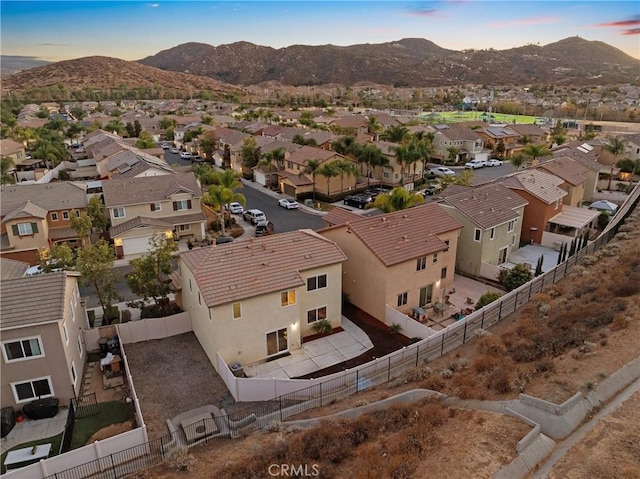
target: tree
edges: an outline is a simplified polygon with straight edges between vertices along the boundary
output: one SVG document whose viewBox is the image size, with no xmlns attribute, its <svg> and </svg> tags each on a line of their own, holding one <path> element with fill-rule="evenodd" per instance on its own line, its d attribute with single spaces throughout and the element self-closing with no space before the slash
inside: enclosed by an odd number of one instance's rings
<svg viewBox="0 0 640 479">
<path fill-rule="evenodd" d="M 276 156 L 280 159 L 280 155 L 284 158 L 284 148 L 279 148 L 264 154 L 256 166 L 259 168 L 266 166 L 269 176 L 269 186 L 273 189 L 273 172 L 277 170 L 277 161 Z"/>
<path fill-rule="evenodd" d="M 495 150 L 496 153 L 498 157 L 503 157 L 506 150 L 506 148 L 502 139 L 500 139 L 496 145 Z"/>
<path fill-rule="evenodd" d="M 315 204 L 316 197 L 315 195 L 316 189 L 316 175 L 319 171 L 321 165 L 321 161 L 316 159 L 310 159 L 305 164 L 305 168 L 304 173 L 312 175 L 313 189 L 313 200 Z"/>
<path fill-rule="evenodd" d="M 376 164 L 380 164 L 383 160 L 382 159 L 384 156 L 381 150 L 375 145 L 370 143 L 355 148 L 356 157 L 357 161 L 361 164 L 365 164 L 367 167 L 367 186 L 370 182 L 371 172 L 371 167 Z"/>
<path fill-rule="evenodd" d="M 599 229 L 603 229 L 608 225 L 610 218 L 610 216 L 608 212 L 604 211 L 602 211 L 599 215 L 597 219 L 597 224 Z"/>
<path fill-rule="evenodd" d="M 344 159 L 346 160 L 341 160 L 334 162 L 335 165 L 338 169 L 340 176 L 340 192 L 342 193 L 344 189 L 343 184 L 344 179 L 345 175 L 351 175 L 355 176 L 357 172 L 357 169 L 354 164 L 350 159 Z"/>
<path fill-rule="evenodd" d="M 533 278 L 533 275 L 529 269 L 523 264 L 517 264 L 510 270 L 502 270 L 499 279 L 502 285 L 509 291 L 511 291 L 525 284 Z"/>
<path fill-rule="evenodd" d="M 170 128 L 175 129 L 176 125 L 177 127 L 177 123 L 174 118 L 170 118 L 165 116 L 159 121 L 158 125 L 160 129 L 165 130 L 169 129 Z"/>
<path fill-rule="evenodd" d="M 54 243 L 48 250 L 42 249 L 38 251 L 38 255 L 39 265 L 43 272 L 47 273 L 51 272 L 55 269 L 67 270 L 73 267 L 75 263 L 73 251 L 67 242 L 62 243 Z"/>
<path fill-rule="evenodd" d="M 523 148 L 522 153 L 527 157 L 531 159 L 532 164 L 535 164 L 538 158 L 546 156 L 551 154 L 550 150 L 544 145 L 540 144 L 533 144 L 529 143 Z"/>
<path fill-rule="evenodd" d="M 141 297 L 141 301 L 132 302 L 132 306 L 142 308 L 149 299 L 153 300 L 163 316 L 171 315 L 171 308 L 168 295 L 174 291 L 172 284 L 171 274 L 173 270 L 172 260 L 173 252 L 177 250 L 177 245 L 172 238 L 168 238 L 163 234 L 152 237 L 149 241 L 150 249 L 146 254 L 130 261 L 132 269 L 128 274 L 126 280 L 128 285 L 133 293 Z"/>
<path fill-rule="evenodd" d="M 339 170 L 333 162 L 331 163 L 326 163 L 320 167 L 316 172 L 323 176 L 327 179 L 327 196 L 330 196 L 330 179 L 340 175 Z"/>
<path fill-rule="evenodd" d="M 390 125 L 386 130 L 381 137 L 383 139 L 390 142 L 400 143 L 404 140 L 406 136 L 410 133 L 408 128 L 403 125 Z"/>
<path fill-rule="evenodd" d="M 138 139 L 135 144 L 135 147 L 141 149 L 148 149 L 156 147 L 156 143 L 152 136 L 148 131 L 144 130 L 140 134 Z"/>
<path fill-rule="evenodd" d="M 613 159 L 609 178 L 607 190 L 611 190 L 611 184 L 614 172 L 614 168 L 618 158 L 620 154 L 624 153 L 626 145 L 626 141 L 624 138 L 616 137 L 608 137 L 606 142 L 603 146 L 604 150 L 608 152 L 613 155 Z"/>
<path fill-rule="evenodd" d="M 536 264 L 534 275 L 536 277 L 542 274 L 543 270 L 542 270 L 544 258 L 544 255 L 541 255 L 538 260 Z"/>
<path fill-rule="evenodd" d="M 374 141 L 377 141 L 378 137 L 378 132 L 382 130 L 383 125 L 378 122 L 377 118 L 373 114 L 366 117 L 365 123 L 367 128 L 368 133 L 374 136 Z"/>
<path fill-rule="evenodd" d="M 510 162 L 512 163 L 516 170 L 520 170 L 519 169 L 525 162 L 525 156 L 519 153 L 515 154 L 510 157 Z"/>
<path fill-rule="evenodd" d="M 452 184 L 469 187 L 473 186 L 474 169 L 467 169 L 462 171 L 459 175 L 446 175 L 440 178 L 439 182 L 443 191 L 447 187 Z"/>
<path fill-rule="evenodd" d="M 91 232 L 92 225 L 92 221 L 86 211 L 84 211 L 78 215 L 78 210 L 71 210 L 70 215 L 70 222 L 71 228 L 75 230 L 82 243 L 88 238 Z"/>
<path fill-rule="evenodd" d="M 452 146 L 447 148 L 448 155 L 448 159 L 453 162 L 457 162 L 458 155 L 459 153 L 459 149 L 454 146 Z"/>
<path fill-rule="evenodd" d="M 122 300 L 116 289 L 116 285 L 119 280 L 119 275 L 113 271 L 115 252 L 112 246 L 101 238 L 95 245 L 87 244 L 79 248 L 75 268 L 81 275 L 82 280 L 84 284 L 93 287 L 102 308 L 105 313 L 111 309 L 113 300 Z"/>
<path fill-rule="evenodd" d="M 1 179 L 0 184 L 4 185 L 5 184 L 13 184 L 16 180 L 14 176 L 11 172 L 15 165 L 15 164 L 12 158 L 7 156 L 2 156 L 0 159 L 0 169 Z"/>
<path fill-rule="evenodd" d="M 139 120 L 136 119 L 134 122 L 133 126 L 134 128 L 134 136 L 139 138 L 143 130 Z"/>
<path fill-rule="evenodd" d="M 252 172 L 253 169 L 257 164 L 261 156 L 260 151 L 260 147 L 258 147 L 255 137 L 249 136 L 244 138 L 242 148 L 241 146 L 240 155 L 242 159 L 242 167 L 244 172 Z"/>
<path fill-rule="evenodd" d="M 480 297 L 478 301 L 475 305 L 475 310 L 477 311 L 489 304 L 499 299 L 500 298 L 500 294 L 496 292 L 484 292 Z"/>
<path fill-rule="evenodd" d="M 87 206 L 86 212 L 91 220 L 92 229 L 93 228 L 97 229 L 99 233 L 104 233 L 108 228 L 110 223 L 105 213 L 105 208 L 101 201 L 99 196 L 94 196 L 89 199 Z"/>
<path fill-rule="evenodd" d="M 113 119 L 115 120 L 111 120 L 104 126 L 104 130 L 110 132 L 116 132 L 116 134 L 122 136 L 125 131 L 125 125 L 118 119 Z"/>
<path fill-rule="evenodd" d="M 232 202 L 238 202 L 245 206 L 246 198 L 241 194 L 234 191 L 235 189 L 242 188 L 243 185 L 237 172 L 230 169 L 229 170 L 217 171 L 212 174 L 212 183 L 207 192 L 202 196 L 202 203 L 213 207 L 218 213 L 221 223 L 221 230 L 223 237 L 225 234 L 225 212 L 224 207 Z"/>
<path fill-rule="evenodd" d="M 373 204 L 373 206 L 386 213 L 402 210 L 424 203 L 424 198 L 421 194 L 409 192 L 403 187 L 400 186 L 395 188 L 389 193 L 382 193 L 377 196 Z"/>
</svg>

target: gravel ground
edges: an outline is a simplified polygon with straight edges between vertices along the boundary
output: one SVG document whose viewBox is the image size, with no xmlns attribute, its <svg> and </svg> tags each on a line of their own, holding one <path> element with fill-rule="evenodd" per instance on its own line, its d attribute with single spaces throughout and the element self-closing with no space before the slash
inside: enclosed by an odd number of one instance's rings
<svg viewBox="0 0 640 479">
<path fill-rule="evenodd" d="M 215 370 L 193 333 L 191 332 L 164 339 L 124 345 L 134 386 L 141 404 L 142 412 L 150 438 L 156 438 L 168 433 L 165 419 L 170 419 L 179 414 L 204 405 L 211 404 L 225 408 L 228 412 L 247 407 L 249 403 L 235 403 L 225 384 Z"/>
</svg>

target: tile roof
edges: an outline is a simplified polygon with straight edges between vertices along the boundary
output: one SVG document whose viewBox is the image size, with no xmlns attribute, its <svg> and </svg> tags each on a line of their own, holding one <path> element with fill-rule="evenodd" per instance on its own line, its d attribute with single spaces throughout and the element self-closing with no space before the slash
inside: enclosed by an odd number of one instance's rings
<svg viewBox="0 0 640 479">
<path fill-rule="evenodd" d="M 52 273 L 3 280 L 0 284 L 0 295 L 2 299 L 0 306 L 0 330 L 8 329 L 62 320 L 64 316 L 66 280 L 67 276 L 79 277 L 79 273 L 64 271 Z"/>
<path fill-rule="evenodd" d="M 12 260 L 10 259 L 0 257 L 0 279 L 5 280 L 7 279 L 23 277 L 25 273 L 30 266 L 30 264 L 25 262 Z"/>
<path fill-rule="evenodd" d="M 434 203 L 428 203 L 392 213 L 380 215 L 351 223 L 347 227 L 368 248 L 373 252 L 386 267 L 436 252 L 445 250 L 447 246 L 437 235 L 460 229 L 464 226 L 441 206 Z"/>
<path fill-rule="evenodd" d="M 14 140 L 7 138 L 3 138 L 5 139 L 0 139 L 0 156 L 7 156 L 17 152 L 24 149 L 23 144 L 15 142 Z"/>
<path fill-rule="evenodd" d="M 261 151 L 263 155 L 270 152 L 279 149 L 277 148 L 282 148 L 285 152 L 289 153 L 297 150 L 303 147 L 301 145 L 281 140 L 275 140 L 271 138 L 267 137 L 256 137 L 259 138 L 266 138 L 272 141 L 261 148 Z"/>
<path fill-rule="evenodd" d="M 231 145 L 242 143 L 245 137 L 250 136 L 249 134 L 240 131 L 227 128 L 223 127 L 219 127 L 214 130 L 214 136 L 224 143 Z"/>
<path fill-rule="evenodd" d="M 535 169 L 529 169 L 506 177 L 501 183 L 507 187 L 526 191 L 547 204 L 551 204 L 569 194 L 558 186 L 564 182 L 564 180 L 552 174 Z"/>
<path fill-rule="evenodd" d="M 588 168 L 580 162 L 569 157 L 559 157 L 539 164 L 537 168 L 544 170 L 561 178 L 571 185 L 575 186 L 586 182 L 589 177 L 589 168 Z"/>
<path fill-rule="evenodd" d="M 172 228 L 173 225 L 161 219 L 143 217 L 139 216 L 125 222 L 112 227 L 108 230 L 112 238 L 138 227 L 156 227 L 166 229 Z"/>
<path fill-rule="evenodd" d="M 347 258 L 335 243 L 310 230 L 299 230 L 217 246 L 205 247 L 181 253 L 179 257 L 194 274 L 196 281 L 206 303 L 210 307 L 264 294 L 287 290 L 304 284 L 300 272 L 306 270 L 343 262 Z"/>
<path fill-rule="evenodd" d="M 470 188 L 466 191 L 456 194 L 447 196 L 443 199 L 443 203 L 448 204 L 455 208 L 468 217 L 484 229 L 488 229 L 515 219 L 519 216 L 515 209 L 522 207 L 528 204 L 526 200 L 515 192 L 504 186 L 499 184 L 489 184 L 475 188 Z"/>
<path fill-rule="evenodd" d="M 346 158 L 336 152 L 315 147 L 309 146 L 302 146 L 301 148 L 292 152 L 287 160 L 295 164 L 304 165 L 310 160 L 319 160 L 321 163 L 333 157 L 341 158 Z"/>
<path fill-rule="evenodd" d="M 535 136 L 543 136 L 547 134 L 543 129 L 536 125 L 532 124 L 514 124 L 509 126 L 511 129 L 522 135 Z"/>
<path fill-rule="evenodd" d="M 102 182 L 105 207 L 110 207 L 142 204 L 167 200 L 171 195 L 181 191 L 187 192 L 198 198 L 202 196 L 201 188 L 192 172 L 181 174 L 126 178 L 113 178 Z"/>
<path fill-rule="evenodd" d="M 336 207 L 327 214 L 322 217 L 323 221 L 329 226 L 339 225 L 350 222 L 362 220 L 362 217 L 345 208 L 340 207 Z"/>
<path fill-rule="evenodd" d="M 12 219 L 21 218 L 31 218 L 29 217 L 42 218 L 40 219 L 46 218 L 47 214 L 47 210 L 35 204 L 30 201 L 26 201 L 11 212 L 5 215 L 2 219 L 3 223 Z"/>
<path fill-rule="evenodd" d="M 440 134 L 451 140 L 470 140 L 474 141 L 483 138 L 477 132 L 469 128 L 460 128 L 462 127 L 451 126 L 450 128 L 442 130 L 435 134 Z"/>
<path fill-rule="evenodd" d="M 53 183 L 23 185 L 25 184 L 5 185 L 0 188 L 0 216 L 5 216 L 28 201 L 38 206 L 46 211 L 55 211 L 86 208 L 87 204 L 87 199 L 84 184 L 81 185 L 70 182 L 51 182 Z"/>
<path fill-rule="evenodd" d="M 285 178 L 289 180 L 294 186 L 298 186 L 313 185 L 313 181 L 308 177 L 304 174 L 297 174 L 289 172 L 283 170 L 275 173 L 281 178 Z"/>
</svg>

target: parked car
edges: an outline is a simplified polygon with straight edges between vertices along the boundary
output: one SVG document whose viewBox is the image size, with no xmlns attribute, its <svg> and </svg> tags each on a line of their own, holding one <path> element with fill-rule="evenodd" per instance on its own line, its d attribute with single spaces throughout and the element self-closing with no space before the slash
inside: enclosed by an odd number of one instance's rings
<svg viewBox="0 0 640 479">
<path fill-rule="evenodd" d="M 465 164 L 464 168 L 467 169 L 477 169 L 486 166 L 486 162 L 483 160 L 477 159 L 473 159 Z"/>
<path fill-rule="evenodd" d="M 488 160 L 486 164 L 486 166 L 491 167 L 495 166 L 499 166 L 503 165 L 503 161 L 500 160 L 496 158 L 491 158 L 493 159 Z"/>
<path fill-rule="evenodd" d="M 226 209 L 232 214 L 240 214 L 244 213 L 243 205 L 237 202 L 233 202 L 226 205 L 225 204 L 225 209 Z"/>
<path fill-rule="evenodd" d="M 178 154 L 179 152 L 179 150 L 175 147 L 171 147 L 170 150 L 170 152 L 174 154 Z"/>
<path fill-rule="evenodd" d="M 204 162 L 204 158 L 201 155 L 197 154 L 192 154 L 191 157 L 191 161 L 193 162 L 197 162 L 199 163 Z"/>
<path fill-rule="evenodd" d="M 455 172 L 447 167 L 440 166 L 438 167 L 434 167 L 429 170 L 430 174 L 437 176 L 442 177 L 450 175 L 455 175 Z"/>
<path fill-rule="evenodd" d="M 170 145 L 167 143 L 162 143 L 161 146 L 162 149 L 166 149 L 165 150 L 170 148 Z"/>
<path fill-rule="evenodd" d="M 220 237 L 216 237 L 215 242 L 216 245 L 221 244 L 233 242 L 233 237 L 229 236 L 218 236 Z"/>
<path fill-rule="evenodd" d="M 258 237 L 273 234 L 274 232 L 274 226 L 272 222 L 265 219 L 266 220 L 259 221 L 256 226 L 255 232 L 255 236 Z"/>
<path fill-rule="evenodd" d="M 356 207 L 360 209 L 364 209 L 368 204 L 373 202 L 373 198 L 371 196 L 362 194 L 357 194 L 355 195 L 351 195 L 344 197 L 343 204 L 350 206 Z"/>
<path fill-rule="evenodd" d="M 285 198 L 278 200 L 278 205 L 287 209 L 298 209 L 299 207 L 299 203 L 293 199 L 289 198 Z"/>
<path fill-rule="evenodd" d="M 256 209 L 251 209 L 243 212 L 243 216 L 244 220 L 251 222 L 251 224 L 257 225 L 258 221 L 263 221 L 267 219 L 265 213 L 260 210 Z"/>
<path fill-rule="evenodd" d="M 430 185 L 429 185 L 424 189 L 423 194 L 425 197 L 435 195 L 441 190 L 441 186 L 438 184 L 432 184 Z"/>
<path fill-rule="evenodd" d="M 180 158 L 183 159 L 191 159 L 191 157 L 192 157 L 190 152 L 181 152 L 180 154 Z"/>
</svg>

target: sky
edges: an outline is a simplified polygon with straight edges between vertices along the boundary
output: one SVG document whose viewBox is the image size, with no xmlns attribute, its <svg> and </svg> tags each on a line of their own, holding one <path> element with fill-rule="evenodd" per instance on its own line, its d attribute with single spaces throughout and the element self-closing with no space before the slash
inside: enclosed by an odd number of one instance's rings
<svg viewBox="0 0 640 479">
<path fill-rule="evenodd" d="M 531 44 L 545 45 L 572 36 L 605 42 L 636 58 L 640 58 L 640 5 L 639 1 L 583 0 L 523 1 L 519 0 L 455 0 L 416 2 L 399 0 L 285 1 L 258 0 L 246 1 L 97 1 L 87 0 L 65 1 L 34 1 L 0 0 L 0 54 L 24 56 L 50 61 L 58 61 L 96 55 L 135 61 L 187 42 L 198 42 L 216 46 L 241 41 L 278 48 L 294 45 L 347 45 L 390 42 L 406 38 L 425 38 L 444 48 L 457 50 L 494 48 L 499 50 Z"/>
</svg>

